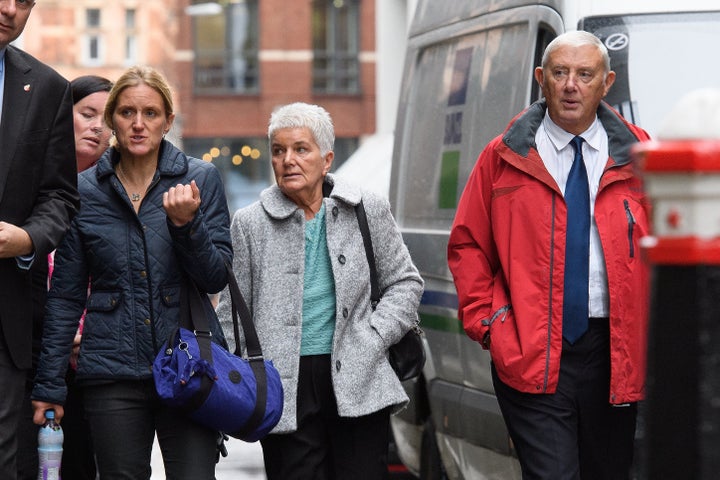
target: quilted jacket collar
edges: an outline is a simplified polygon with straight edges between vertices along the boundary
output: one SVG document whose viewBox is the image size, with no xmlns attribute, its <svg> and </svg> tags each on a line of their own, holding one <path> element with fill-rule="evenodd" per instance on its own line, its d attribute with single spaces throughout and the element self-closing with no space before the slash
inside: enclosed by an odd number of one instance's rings
<svg viewBox="0 0 720 480">
<path fill-rule="evenodd" d="M 260 203 L 269 216 L 275 219 L 284 219 L 290 217 L 294 212 L 298 210 L 298 206 L 288 198 L 280 191 L 279 187 L 275 184 L 264 190 L 260 196 Z M 343 203 L 349 204 L 352 208 L 359 203 L 362 197 L 361 190 L 353 185 L 332 174 L 327 174 L 324 183 L 323 187 L 324 192 L 328 192 L 325 196 L 335 199 Z"/>
<path fill-rule="evenodd" d="M 188 163 L 187 156 L 167 140 L 163 140 L 160 147 L 157 171 L 160 176 L 178 176 L 187 173 L 188 169 Z M 97 176 L 99 180 L 114 173 L 114 166 L 120 161 L 120 155 L 118 150 L 114 148 L 109 148 L 102 156 L 97 164 Z"/>
</svg>

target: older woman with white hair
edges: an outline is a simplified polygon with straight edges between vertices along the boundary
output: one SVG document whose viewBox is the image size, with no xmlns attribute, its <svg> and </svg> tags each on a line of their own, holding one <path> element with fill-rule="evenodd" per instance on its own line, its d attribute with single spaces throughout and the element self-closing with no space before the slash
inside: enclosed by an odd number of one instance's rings
<svg viewBox="0 0 720 480">
<path fill-rule="evenodd" d="M 423 283 L 405 246 L 386 200 L 345 182 L 329 173 L 333 160 L 334 131 L 329 113 L 317 105 L 295 103 L 281 107 L 271 115 L 268 133 L 276 184 L 262 192 L 259 201 L 236 212 L 231 226 L 235 276 L 252 313 L 265 356 L 272 359 L 281 374 L 285 392 L 283 417 L 272 433 L 262 440 L 267 479 L 382 479 L 386 473 L 389 418 L 392 411 L 405 405 L 408 399 L 387 358 L 388 348 L 401 339 L 416 321 Z M 374 310 L 371 305 L 369 268 L 354 208 L 363 201 L 374 246 L 381 300 Z M 222 293 L 217 314 L 226 327 L 231 320 L 229 297 Z"/>
</svg>

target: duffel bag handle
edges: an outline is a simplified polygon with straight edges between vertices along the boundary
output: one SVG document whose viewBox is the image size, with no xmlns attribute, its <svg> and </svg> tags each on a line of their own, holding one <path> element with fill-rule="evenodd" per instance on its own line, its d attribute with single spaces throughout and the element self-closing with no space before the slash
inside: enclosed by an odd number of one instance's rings
<svg viewBox="0 0 720 480">
<path fill-rule="evenodd" d="M 257 395 L 254 410 L 240 432 L 227 432 L 234 436 L 242 437 L 254 431 L 262 422 L 265 415 L 267 400 L 267 378 L 264 359 L 255 326 L 246 303 L 241 293 L 231 266 L 226 264 L 228 287 L 231 296 L 233 324 L 236 345 L 235 355 L 242 356 L 239 341 L 239 325 L 243 329 L 247 351 L 247 357 L 255 378 L 257 386 Z M 184 284 L 185 293 L 181 295 L 180 303 L 181 311 L 180 325 L 194 332 L 197 339 L 201 357 L 212 364 L 211 341 L 211 335 L 209 323 L 199 290 L 193 281 L 189 278 Z M 205 383 L 210 379 L 204 378 Z"/>
</svg>

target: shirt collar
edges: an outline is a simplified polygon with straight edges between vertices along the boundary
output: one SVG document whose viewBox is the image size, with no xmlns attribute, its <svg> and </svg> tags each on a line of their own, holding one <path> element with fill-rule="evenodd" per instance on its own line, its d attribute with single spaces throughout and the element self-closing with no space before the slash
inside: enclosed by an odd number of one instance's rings
<svg viewBox="0 0 720 480">
<path fill-rule="evenodd" d="M 547 110 L 543 121 L 543 125 L 549 138 L 554 146 L 559 151 L 565 148 L 575 136 L 554 123 L 550 117 Z M 601 142 L 601 132 L 600 123 L 596 115 L 594 120 L 590 127 L 584 132 L 579 135 L 583 138 L 586 143 L 595 150 L 599 151 Z"/>
</svg>

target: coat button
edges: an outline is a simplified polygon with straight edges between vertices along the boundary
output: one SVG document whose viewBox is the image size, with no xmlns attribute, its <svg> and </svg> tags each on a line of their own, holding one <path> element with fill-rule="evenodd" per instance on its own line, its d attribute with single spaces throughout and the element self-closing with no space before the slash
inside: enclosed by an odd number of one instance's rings
<svg viewBox="0 0 720 480">
<path fill-rule="evenodd" d="M 150 323 L 151 323 L 149 318 L 146 318 L 144 321 L 144 322 L 146 325 L 150 325 Z"/>
<path fill-rule="evenodd" d="M 349 313 L 347 308 L 343 308 L 342 312 L 343 318 L 347 318 L 348 317 L 348 313 Z"/>
<path fill-rule="evenodd" d="M 343 265 L 346 263 L 346 259 L 344 255 L 339 255 L 338 258 L 339 263 Z"/>
<path fill-rule="evenodd" d="M 140 271 L 140 274 L 141 278 L 146 278 L 147 274 L 145 270 L 141 270 L 143 271 Z"/>
<path fill-rule="evenodd" d="M 337 217 L 339 212 L 339 210 L 337 206 L 334 206 L 332 209 L 332 215 L 335 217 Z"/>
<path fill-rule="evenodd" d="M 337 360 L 336 363 L 336 371 L 340 371 L 341 367 L 341 363 L 340 360 Z"/>
</svg>

